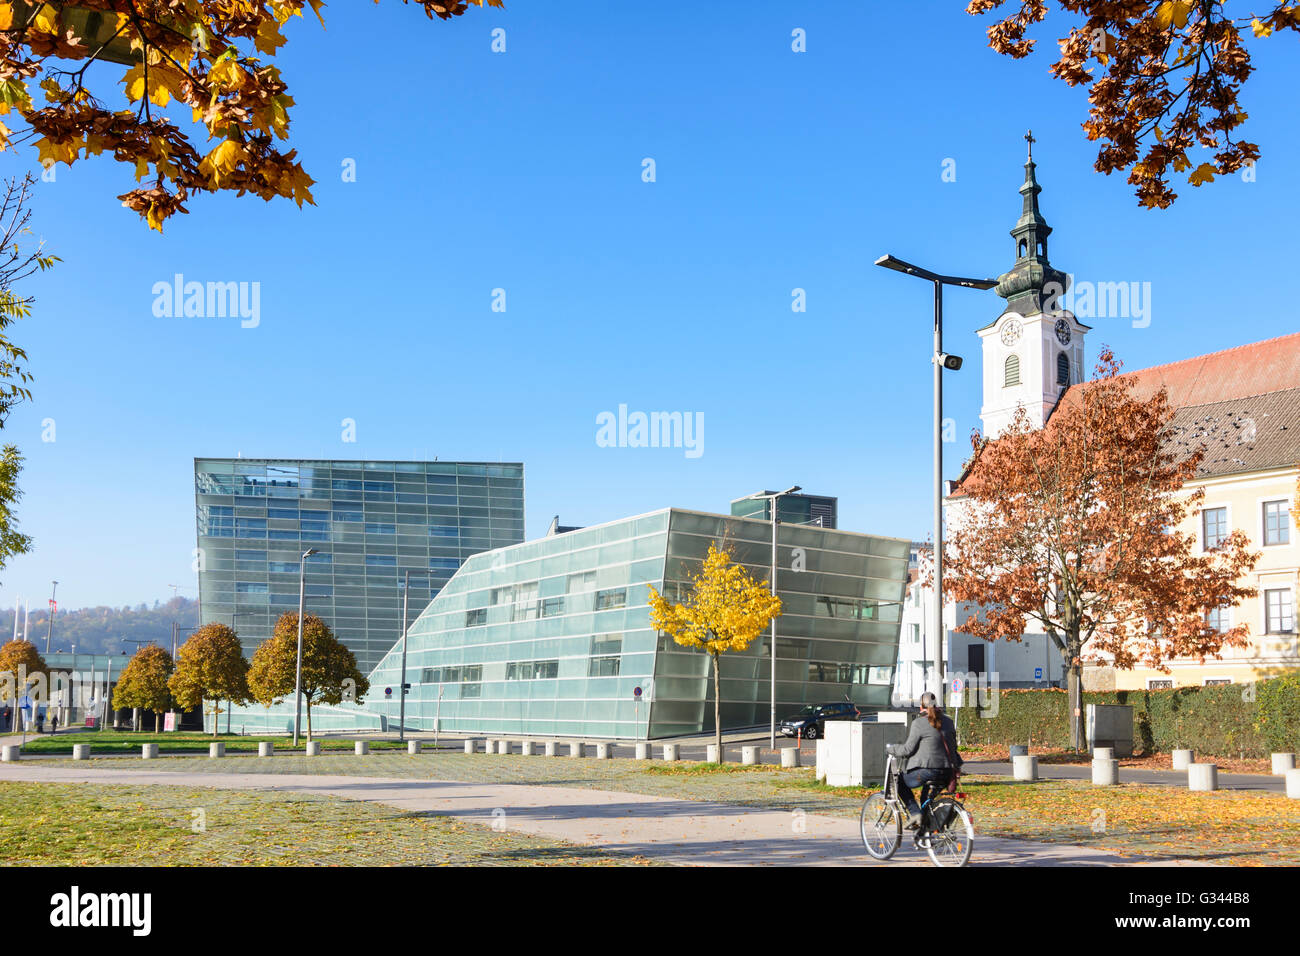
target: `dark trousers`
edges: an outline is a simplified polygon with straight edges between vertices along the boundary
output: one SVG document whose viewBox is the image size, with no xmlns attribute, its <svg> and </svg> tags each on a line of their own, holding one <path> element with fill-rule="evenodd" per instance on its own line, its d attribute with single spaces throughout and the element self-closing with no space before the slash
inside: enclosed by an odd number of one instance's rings
<svg viewBox="0 0 1300 956">
<path fill-rule="evenodd" d="M 918 787 L 928 783 L 935 783 L 941 788 L 948 783 L 950 770 L 946 768 L 918 768 L 898 775 L 898 795 L 910 812 L 916 812 L 919 808 L 912 791 L 912 787 Z"/>
</svg>

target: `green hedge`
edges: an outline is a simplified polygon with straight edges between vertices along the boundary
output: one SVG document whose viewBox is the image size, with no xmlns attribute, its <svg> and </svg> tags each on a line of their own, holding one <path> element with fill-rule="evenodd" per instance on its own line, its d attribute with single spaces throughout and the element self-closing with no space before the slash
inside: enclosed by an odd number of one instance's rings
<svg viewBox="0 0 1300 956">
<path fill-rule="evenodd" d="M 1271 752 L 1300 750 L 1300 671 L 1252 684 L 1096 693 L 1084 693 L 1084 703 L 1129 705 L 1134 708 L 1134 750 L 1152 753 L 1187 747 L 1210 756 L 1264 756 Z M 996 716 L 982 718 L 975 708 L 961 708 L 957 715 L 961 743 L 995 745 L 1022 744 L 1059 748 L 1068 747 L 1067 694 L 1066 690 L 1001 690 Z"/>
</svg>

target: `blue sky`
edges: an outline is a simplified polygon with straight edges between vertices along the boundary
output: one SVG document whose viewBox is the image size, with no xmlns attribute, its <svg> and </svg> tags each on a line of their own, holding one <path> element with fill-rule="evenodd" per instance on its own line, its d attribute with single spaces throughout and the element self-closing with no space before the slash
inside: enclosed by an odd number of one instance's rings
<svg viewBox="0 0 1300 956">
<path fill-rule="evenodd" d="M 1294 41 L 1255 42 L 1258 70 L 1244 94 L 1250 133 L 1265 151 L 1256 180 L 1185 189 L 1172 211 L 1140 210 L 1123 178 L 1092 172 L 1095 149 L 1081 133 L 1087 94 L 1050 78 L 1046 68 L 1067 20 L 1052 16 L 1041 53 L 1019 63 L 994 54 L 961 3 L 717 2 L 668 10 L 640 4 L 525 4 L 477 12 L 443 24 L 397 2 L 332 4 L 325 20 L 293 23 L 281 65 L 296 101 L 291 137 L 317 183 L 315 208 L 243 197 L 199 197 L 158 236 L 116 203 L 133 174 L 107 158 L 83 163 L 38 186 L 33 225 L 63 263 L 22 290 L 38 296 L 34 314 L 11 331 L 30 354 L 35 400 L 13 412 L 2 434 L 27 454 L 20 518 L 36 547 L 0 572 L 0 603 L 43 602 L 57 578 L 61 607 L 166 599 L 178 583 L 193 597 L 193 456 L 523 460 L 529 537 L 541 534 L 556 513 L 568 524 L 591 524 L 670 505 L 723 512 L 733 496 L 792 483 L 839 498 L 843 528 L 923 539 L 930 524 L 930 288 L 871 265 L 885 251 L 944 272 L 997 275 L 1011 266 L 1027 127 L 1033 127 L 1053 264 L 1086 280 L 1151 282 L 1151 325 L 1099 318 L 1088 340 L 1089 361 L 1105 341 L 1134 369 L 1295 331 L 1283 280 L 1294 263 L 1297 210 Z M 1000 314 L 997 295 L 957 290 L 947 295 L 947 349 L 967 357 L 967 368 L 947 377 L 947 413 L 958 425 L 946 469 L 958 468 L 980 408 L 977 329 Z M 189 280 L 261 283 L 260 324 L 242 329 L 238 319 L 155 317 L 153 286 L 179 272 Z M 703 413 L 705 452 L 596 446 L 596 415 L 619 408 Z M 35 165 L 28 152 L 0 158 L 5 176 Z M 806 289 L 807 312 L 791 312 L 792 289 Z M 807 53 L 791 52 L 793 29 L 806 30 Z M 495 27 L 506 29 L 506 53 L 490 50 Z M 342 442 L 342 419 L 356 420 L 356 443 Z M 643 158 L 655 159 L 657 181 L 642 182 Z M 491 311 L 495 288 L 506 290 L 506 312 Z M 956 182 L 942 181 L 944 160 L 956 160 Z M 54 419 L 55 441 L 41 441 L 44 420 Z M 355 160 L 356 182 L 341 181 L 347 159 Z M 111 84 L 121 67 L 98 67 Z"/>
</svg>

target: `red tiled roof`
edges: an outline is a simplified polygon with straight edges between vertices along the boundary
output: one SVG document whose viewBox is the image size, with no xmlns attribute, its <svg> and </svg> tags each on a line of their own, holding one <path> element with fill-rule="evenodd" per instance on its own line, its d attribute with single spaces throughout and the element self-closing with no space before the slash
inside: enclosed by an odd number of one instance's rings
<svg viewBox="0 0 1300 956">
<path fill-rule="evenodd" d="M 1172 407 L 1179 408 L 1231 401 L 1272 392 L 1300 387 L 1300 332 L 1128 373 L 1138 381 L 1137 395 L 1145 398 L 1165 386 Z"/>
</svg>

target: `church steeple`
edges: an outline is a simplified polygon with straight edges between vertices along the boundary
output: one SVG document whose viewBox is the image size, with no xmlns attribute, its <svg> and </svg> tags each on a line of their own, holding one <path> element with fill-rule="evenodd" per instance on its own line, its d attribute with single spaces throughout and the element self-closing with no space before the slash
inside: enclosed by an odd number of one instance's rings
<svg viewBox="0 0 1300 956">
<path fill-rule="evenodd" d="M 1031 130 L 1025 137 L 1030 147 L 1025 168 L 1025 181 L 1019 190 L 1022 197 L 1022 213 L 1011 232 L 1016 244 L 1016 259 L 1013 269 L 999 277 L 996 293 L 1007 300 L 1007 309 L 1025 316 L 1056 308 L 1053 298 L 1066 290 L 1068 275 L 1051 267 L 1048 257 L 1048 238 L 1052 231 L 1039 210 L 1039 195 L 1042 190 L 1036 179 L 1036 165 L 1031 154 L 1034 141 Z"/>
</svg>

